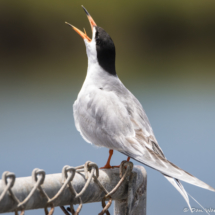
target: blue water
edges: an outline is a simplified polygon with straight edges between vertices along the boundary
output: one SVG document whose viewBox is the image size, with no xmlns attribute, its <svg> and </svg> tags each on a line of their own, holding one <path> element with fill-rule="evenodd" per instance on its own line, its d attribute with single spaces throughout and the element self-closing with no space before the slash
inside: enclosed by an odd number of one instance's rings
<svg viewBox="0 0 215 215">
<path fill-rule="evenodd" d="M 78 166 L 89 160 L 95 162 L 100 166 L 104 165 L 108 154 L 108 150 L 104 148 L 97 148 L 85 142 L 76 130 L 74 124 L 72 110 L 72 105 L 81 86 L 69 87 L 65 90 L 59 91 L 60 85 L 55 90 L 46 88 L 35 93 L 38 89 L 33 89 L 29 86 L 21 86 L 12 88 L 3 87 L 0 94 L 0 143 L 1 147 L 0 154 L 0 174 L 7 170 L 15 173 L 17 177 L 30 176 L 33 169 L 37 167 L 45 170 L 47 174 L 56 173 L 60 173 L 64 165 Z M 169 90 L 163 90 L 159 87 L 155 89 L 138 87 L 138 91 L 133 84 L 130 88 L 142 103 L 150 121 L 157 139 L 167 158 L 174 163 L 214 187 L 215 187 L 215 170 L 213 166 L 215 162 L 215 137 L 214 133 L 215 111 L 215 99 L 214 92 L 210 91 L 205 91 L 201 93 L 192 90 L 187 93 L 184 91 L 176 92 Z M 183 210 L 187 205 L 179 193 L 167 181 L 161 174 L 156 171 L 146 167 L 148 177 L 147 210 L 147 214 L 184 214 Z M 207 208 L 215 208 L 215 193 L 184 183 L 186 190 L 198 200 L 201 204 Z M 101 203 L 85 204 L 80 214 L 97 214 L 102 210 Z M 118 164 L 125 159 L 125 156 L 115 151 L 111 164 Z M 29 215 L 43 214 L 43 210 L 32 210 L 25 213 Z M 191 200 L 191 205 L 196 208 L 200 207 Z M 56 209 L 55 214 L 64 214 L 58 209 Z M 113 212 L 113 205 L 109 211 Z M 133 164 L 138 164 L 135 160 Z"/>
</svg>

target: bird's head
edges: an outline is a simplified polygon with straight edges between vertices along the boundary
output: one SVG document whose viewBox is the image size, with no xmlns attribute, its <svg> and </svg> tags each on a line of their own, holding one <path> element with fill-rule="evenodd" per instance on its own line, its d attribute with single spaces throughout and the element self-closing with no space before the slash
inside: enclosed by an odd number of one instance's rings
<svg viewBox="0 0 215 215">
<path fill-rule="evenodd" d="M 97 63 L 107 72 L 113 75 L 116 75 L 115 66 L 115 47 L 113 42 L 111 38 L 107 32 L 103 29 L 101 27 L 97 26 L 95 22 L 91 16 L 86 9 L 82 6 L 85 12 L 86 13 L 91 26 L 92 32 L 92 39 L 90 39 L 87 35 L 85 29 L 84 32 L 81 31 L 77 28 L 70 24 L 66 22 L 66 24 L 67 24 L 73 28 L 84 40 L 86 47 L 87 54 L 89 63 Z"/>
</svg>

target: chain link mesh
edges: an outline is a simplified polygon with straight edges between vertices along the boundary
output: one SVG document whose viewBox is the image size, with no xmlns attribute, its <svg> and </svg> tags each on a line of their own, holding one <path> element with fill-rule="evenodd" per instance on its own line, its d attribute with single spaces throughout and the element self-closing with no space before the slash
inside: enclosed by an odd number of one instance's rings
<svg viewBox="0 0 215 215">
<path fill-rule="evenodd" d="M 17 205 L 14 211 L 16 215 L 18 215 L 18 211 L 21 211 L 20 215 L 24 215 L 26 203 L 31 199 L 36 190 L 39 191 L 42 198 L 46 198 L 47 201 L 46 206 L 44 209 L 46 215 L 52 215 L 54 212 L 55 202 L 61 195 L 64 190 L 68 187 L 71 193 L 76 196 L 74 198 L 79 200 L 79 205 L 76 211 L 75 210 L 73 204 L 71 203 L 69 208 L 65 209 L 65 206 L 60 206 L 61 210 L 67 215 L 78 215 L 82 208 L 83 203 L 81 197 L 86 191 L 91 181 L 94 181 L 99 187 L 99 188 L 105 192 L 105 196 L 102 199 L 102 204 L 103 210 L 98 214 L 101 215 L 105 214 L 110 215 L 108 210 L 112 203 L 112 199 L 111 197 L 118 189 L 125 179 L 128 180 L 133 168 L 133 163 L 125 161 L 122 161 L 119 168 L 120 174 L 120 178 L 121 178 L 117 184 L 111 191 L 107 191 L 105 187 L 102 185 L 98 179 L 99 175 L 99 169 L 96 163 L 90 162 L 92 161 L 87 161 L 85 164 L 77 167 L 68 166 L 68 165 L 64 166 L 62 170 L 62 185 L 58 192 L 50 199 L 49 197 L 42 187 L 43 182 L 44 183 L 46 174 L 44 170 L 36 168 L 32 171 L 32 175 L 33 187 L 26 198 L 22 202 L 13 194 L 12 187 L 14 186 L 16 178 L 15 174 L 7 171 L 2 174 L 2 178 L 4 189 L 0 196 L 0 206 L 2 200 L 6 195 L 10 195 L 12 199 L 16 202 Z M 84 186 L 78 194 L 72 185 L 72 181 L 76 173 L 84 172 L 86 180 L 87 180 Z M 106 205 L 105 201 L 109 201 Z M 48 207 L 52 208 L 48 211 Z"/>
</svg>

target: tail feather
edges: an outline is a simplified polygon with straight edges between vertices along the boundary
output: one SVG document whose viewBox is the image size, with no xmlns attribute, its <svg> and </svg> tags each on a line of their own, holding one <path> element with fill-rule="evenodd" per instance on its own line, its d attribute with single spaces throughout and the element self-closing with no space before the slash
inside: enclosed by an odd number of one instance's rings
<svg viewBox="0 0 215 215">
<path fill-rule="evenodd" d="M 206 209 L 192 196 L 188 193 L 187 193 L 200 207 L 209 215 L 210 215 Z M 191 212 L 192 212 L 192 211 L 191 210 Z"/>
<path fill-rule="evenodd" d="M 186 191 L 180 181 L 171 177 L 164 175 L 165 178 L 175 187 L 185 200 L 191 212 L 192 212 L 192 210 L 189 202 L 189 198 Z"/>
<path fill-rule="evenodd" d="M 194 176 L 175 165 L 169 161 L 164 157 L 156 153 L 152 150 L 146 147 L 147 150 L 144 150 L 144 155 L 142 156 L 135 155 L 132 153 L 127 151 L 121 153 L 125 154 L 133 159 L 154 169 L 157 170 L 166 176 L 167 176 L 183 181 L 202 188 L 215 192 L 215 189 L 204 182 L 200 180 Z"/>
<path fill-rule="evenodd" d="M 171 177 L 164 175 L 164 176 L 177 190 L 182 196 L 185 200 L 191 212 L 193 212 L 190 204 L 188 194 L 204 211 L 209 215 L 210 215 L 206 209 L 193 197 L 188 193 L 187 193 L 182 184 L 180 181 Z"/>
<path fill-rule="evenodd" d="M 158 171 L 163 174 L 166 179 L 174 186 L 183 197 L 188 205 L 191 212 L 192 212 L 191 206 L 190 206 L 188 194 L 179 180 L 184 181 L 191 184 L 211 191 L 215 192 L 215 189 L 199 179 L 187 172 L 167 160 L 163 153 L 158 150 L 153 150 L 149 147 L 145 146 L 144 148 L 136 139 L 129 138 L 125 138 L 128 142 L 129 148 L 125 149 L 121 151 L 120 152 L 132 158 L 137 161 L 150 167 Z M 193 199 L 195 201 L 204 209 L 207 214 L 208 212 L 190 195 Z"/>
</svg>

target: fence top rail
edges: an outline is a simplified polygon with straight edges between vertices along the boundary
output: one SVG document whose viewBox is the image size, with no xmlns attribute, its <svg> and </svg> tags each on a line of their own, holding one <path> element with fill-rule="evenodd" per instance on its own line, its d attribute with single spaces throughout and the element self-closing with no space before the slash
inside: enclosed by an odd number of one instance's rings
<svg viewBox="0 0 215 215">
<path fill-rule="evenodd" d="M 52 207 L 70 205 L 70 210 L 73 210 L 73 204 L 79 204 L 77 215 L 80 211 L 83 203 L 96 202 L 102 201 L 103 210 L 102 210 L 101 214 L 106 213 L 111 204 L 112 200 L 122 200 L 127 198 L 129 180 L 134 173 L 137 177 L 137 185 L 142 187 L 143 181 L 146 181 L 146 170 L 141 166 L 137 166 L 133 167 L 133 163 L 125 161 L 121 163 L 120 168 L 99 170 L 97 165 L 95 163 L 88 161 L 83 165 L 76 167 L 72 167 L 67 165 L 62 168 L 62 173 L 45 175 L 45 171 L 37 168 L 32 171 L 32 175 L 28 177 L 15 178 L 15 174 L 7 171 L 3 173 L 2 178 L 0 181 L 0 213 L 22 211 L 32 209 L 45 208 L 46 213 L 48 214 L 47 207 Z M 107 205 L 105 204 L 105 200 L 109 201 Z M 53 213 L 54 209 L 50 212 Z"/>
</svg>

